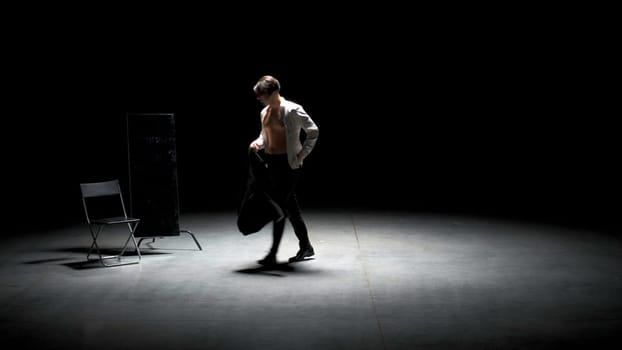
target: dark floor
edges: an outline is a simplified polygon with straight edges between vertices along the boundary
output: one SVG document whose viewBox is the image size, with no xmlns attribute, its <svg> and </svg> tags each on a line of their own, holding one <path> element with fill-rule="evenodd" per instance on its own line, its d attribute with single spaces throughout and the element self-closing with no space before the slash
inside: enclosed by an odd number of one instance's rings
<svg viewBox="0 0 622 350">
<path fill-rule="evenodd" d="M 200 252 L 188 234 L 158 240 L 153 244 L 142 244 L 143 257 L 140 264 L 109 268 L 84 263 L 91 236 L 84 225 L 7 237 L 0 247 L 0 331 L 4 343 L 16 344 L 15 348 L 112 349 L 520 349 L 619 348 L 622 344 L 622 239 L 618 236 L 590 231 L 477 217 L 355 211 L 307 211 L 306 218 L 317 254 L 314 260 L 285 265 L 285 261 L 298 250 L 295 237 L 288 226 L 278 259 L 284 263 L 272 269 L 261 268 L 254 262 L 265 254 L 271 240 L 269 228 L 245 238 L 236 229 L 234 212 L 182 215 L 182 227 L 195 233 L 204 250 Z M 104 247 L 118 248 L 123 232 L 111 232 L 101 239 Z"/>
</svg>

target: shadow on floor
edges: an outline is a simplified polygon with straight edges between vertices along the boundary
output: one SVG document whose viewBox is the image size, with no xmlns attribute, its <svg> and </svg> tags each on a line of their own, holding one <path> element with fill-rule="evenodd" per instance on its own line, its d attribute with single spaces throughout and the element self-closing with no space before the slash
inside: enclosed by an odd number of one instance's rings
<svg viewBox="0 0 622 350">
<path fill-rule="evenodd" d="M 302 261 L 294 262 L 290 262 L 280 263 L 273 265 L 262 266 L 237 270 L 234 272 L 238 273 L 256 275 L 266 275 L 278 277 L 285 277 L 285 275 L 279 272 L 293 273 L 296 272 L 308 272 L 308 270 L 297 269 L 292 265 L 302 262 L 307 261 L 314 260 L 314 258 L 308 258 Z"/>
<path fill-rule="evenodd" d="M 137 263 L 132 263 L 132 261 L 136 261 L 136 259 L 132 260 L 125 259 L 120 261 L 123 264 L 112 266 L 103 266 L 99 260 L 95 260 L 87 261 L 88 260 L 71 262 L 62 264 L 68 267 L 72 268 L 76 270 L 99 269 L 104 269 L 114 267 L 119 267 L 126 266 L 137 265 Z M 109 259 L 109 264 L 118 263 L 118 260 L 114 259 Z"/>
<path fill-rule="evenodd" d="M 265 275 L 279 277 L 285 277 L 285 275 L 278 272 L 294 272 L 295 268 L 288 263 L 279 263 L 279 264 L 267 266 L 261 266 L 253 268 L 248 268 L 234 271 L 238 273 L 257 275 Z"/>
<path fill-rule="evenodd" d="M 75 247 L 71 248 L 63 248 L 55 250 L 56 252 L 73 253 L 77 253 L 86 255 L 89 251 L 89 248 L 83 247 Z M 121 248 L 100 248 L 100 252 L 104 255 L 115 255 L 121 252 Z M 141 249 L 140 251 L 142 256 L 149 255 L 153 255 L 172 254 L 166 252 L 156 251 L 149 249 Z M 124 256 L 137 256 L 136 251 L 129 248 L 125 251 Z M 94 248 L 90 255 L 97 255 L 97 252 Z"/>
<path fill-rule="evenodd" d="M 80 261 L 75 261 L 77 256 L 69 256 L 41 259 L 26 261 L 22 264 L 33 265 L 55 263 L 70 260 L 74 260 L 74 261 L 62 263 L 59 265 L 64 265 L 76 269 L 83 269 L 100 268 L 106 266 L 102 266 L 99 260 L 85 260 L 89 249 L 85 247 L 73 247 L 71 248 L 64 248 L 53 250 L 55 252 L 80 254 Z M 121 253 L 121 249 L 104 248 L 106 249 L 100 249 L 101 254 L 105 256 L 117 255 Z M 141 256 L 169 255 L 171 253 L 148 250 L 141 250 Z M 137 259 L 138 255 L 134 250 L 124 252 L 122 259 L 129 261 Z M 99 257 L 97 253 L 94 249 L 91 253 L 91 259 Z"/>
</svg>

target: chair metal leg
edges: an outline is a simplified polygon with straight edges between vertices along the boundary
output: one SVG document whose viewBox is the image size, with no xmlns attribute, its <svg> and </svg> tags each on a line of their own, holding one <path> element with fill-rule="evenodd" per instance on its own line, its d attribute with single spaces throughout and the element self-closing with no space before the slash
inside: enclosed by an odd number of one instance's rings
<svg viewBox="0 0 622 350">
<path fill-rule="evenodd" d="M 90 257 L 92 251 L 93 251 L 94 246 L 101 259 L 101 254 L 97 243 L 97 239 L 99 235 L 103 228 L 103 225 L 98 225 L 98 227 L 97 232 L 93 232 L 93 230 L 91 226 L 89 226 L 90 232 L 93 239 L 92 243 L 88 252 L 87 253 L 87 260 L 92 260 Z"/>
<path fill-rule="evenodd" d="M 99 235 L 103 230 L 106 225 L 98 225 L 98 228 L 96 232 L 93 232 L 92 228 L 93 227 L 89 226 L 93 240 L 90 248 L 87 254 L 87 260 L 92 261 L 99 260 L 102 265 L 108 267 L 127 265 L 139 263 L 141 259 L 141 255 L 133 233 L 135 228 L 136 228 L 137 223 L 132 229 L 130 225 L 130 234 L 124 245 L 120 254 L 109 256 L 103 256 L 100 249 L 99 245 L 97 243 L 97 239 Z M 111 259 L 117 259 L 120 261 L 127 248 L 128 244 L 131 239 L 134 242 L 138 256 L 138 260 L 134 261 L 112 264 L 107 264 L 104 260 Z M 94 259 L 89 257 L 94 247 L 99 257 Z"/>
<path fill-rule="evenodd" d="M 138 245 L 135 238 L 133 234 L 131 236 L 135 246 L 137 255 L 138 255 L 139 260 L 141 260 L 142 256 L 139 249 Z"/>
<path fill-rule="evenodd" d="M 112 259 L 116 258 L 116 259 L 120 260 L 121 257 L 119 256 L 111 256 L 109 257 L 105 257 L 101 260 L 101 264 L 106 267 L 110 267 L 121 266 L 125 265 L 138 264 L 139 262 L 138 260 L 134 261 L 120 263 L 112 264 L 106 264 L 104 260 L 105 259 Z"/>
<path fill-rule="evenodd" d="M 135 230 L 138 225 L 138 221 L 133 227 L 129 222 L 128 224 L 128 228 L 130 232 L 130 235 L 126 241 L 121 252 L 118 256 L 122 256 L 124 254 L 130 240 L 130 239 L 133 240 L 136 250 L 137 256 L 138 254 L 138 259 L 141 260 L 141 256 L 139 248 L 135 238 L 134 235 Z"/>
</svg>

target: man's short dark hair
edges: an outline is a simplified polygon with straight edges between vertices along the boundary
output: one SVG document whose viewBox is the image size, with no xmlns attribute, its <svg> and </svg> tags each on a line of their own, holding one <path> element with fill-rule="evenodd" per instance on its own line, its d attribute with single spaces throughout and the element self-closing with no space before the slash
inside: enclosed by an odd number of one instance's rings
<svg viewBox="0 0 622 350">
<path fill-rule="evenodd" d="M 258 95 L 269 95 L 276 91 L 276 92 L 280 91 L 280 84 L 278 80 L 272 76 L 267 75 L 260 78 L 253 88 L 254 92 Z"/>
</svg>

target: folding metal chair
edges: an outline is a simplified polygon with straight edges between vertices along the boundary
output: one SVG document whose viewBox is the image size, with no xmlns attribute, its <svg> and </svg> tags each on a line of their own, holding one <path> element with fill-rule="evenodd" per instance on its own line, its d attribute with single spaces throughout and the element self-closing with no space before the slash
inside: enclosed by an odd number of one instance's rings
<svg viewBox="0 0 622 350">
<path fill-rule="evenodd" d="M 141 219 L 128 217 L 125 207 L 118 179 L 116 179 L 111 181 L 80 184 L 82 196 L 82 201 L 86 218 L 93 240 L 90 248 L 87 254 L 87 261 L 99 260 L 105 266 L 116 266 L 140 263 L 141 257 L 140 251 L 134 235 L 135 230 Z M 116 255 L 103 256 L 97 241 L 102 231 L 106 227 L 126 224 L 129 231 L 129 235 L 120 253 Z M 121 258 L 125 252 L 130 241 L 133 241 L 138 258 L 139 259 L 127 262 L 121 262 Z M 101 217 L 103 213 L 110 214 L 111 212 L 123 216 Z M 94 248 L 100 258 L 91 258 L 91 254 Z M 106 263 L 105 260 L 118 259 L 119 263 Z M 94 215 L 95 209 L 99 209 L 98 213 Z M 108 210 L 100 210 L 104 206 Z M 118 196 L 118 202 L 113 198 Z M 90 214 L 88 209 L 92 209 Z"/>
</svg>

